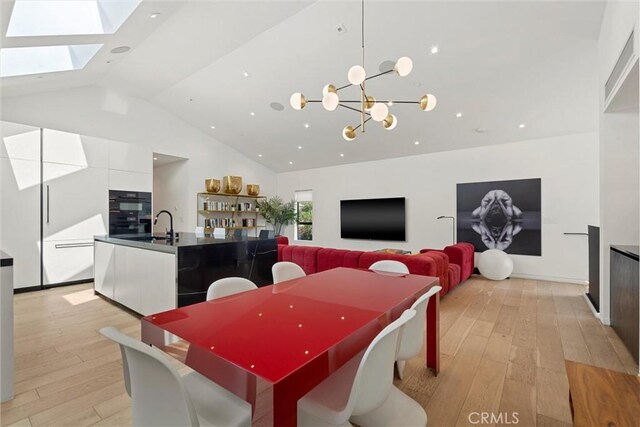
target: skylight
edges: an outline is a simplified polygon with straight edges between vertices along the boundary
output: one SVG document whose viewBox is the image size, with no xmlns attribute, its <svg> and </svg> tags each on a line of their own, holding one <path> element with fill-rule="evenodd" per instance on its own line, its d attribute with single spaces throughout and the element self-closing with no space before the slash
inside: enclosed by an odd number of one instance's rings
<svg viewBox="0 0 640 427">
<path fill-rule="evenodd" d="M 53 72 L 77 70 L 85 67 L 85 66 L 103 45 L 101 44 L 85 44 L 83 45 L 43 46 L 34 47 L 4 48 L 0 49 L 0 77 L 6 77 Z"/>
<path fill-rule="evenodd" d="M 142 0 L 48 0 L 15 0 L 6 36 L 11 37 L 39 36 L 78 35 L 105 34 L 114 34 L 138 6 Z"/>
</svg>

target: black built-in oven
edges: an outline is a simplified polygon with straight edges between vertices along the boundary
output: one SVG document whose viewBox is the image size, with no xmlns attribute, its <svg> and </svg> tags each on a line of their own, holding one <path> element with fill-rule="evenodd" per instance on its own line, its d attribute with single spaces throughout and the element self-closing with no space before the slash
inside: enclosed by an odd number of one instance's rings
<svg viewBox="0 0 640 427">
<path fill-rule="evenodd" d="M 149 192 L 139 192 L 115 190 L 109 190 L 109 236 L 134 237 L 150 237 L 152 232 L 152 194 Z"/>
</svg>

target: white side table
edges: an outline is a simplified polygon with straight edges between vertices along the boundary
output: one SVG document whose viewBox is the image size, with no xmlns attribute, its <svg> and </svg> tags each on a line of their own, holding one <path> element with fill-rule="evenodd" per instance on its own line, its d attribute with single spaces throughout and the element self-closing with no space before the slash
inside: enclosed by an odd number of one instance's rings
<svg viewBox="0 0 640 427">
<path fill-rule="evenodd" d="M 13 367 L 14 363 L 13 342 L 13 259 L 5 253 L 0 250 L 0 401 L 3 402 L 13 399 L 14 395 L 13 386 Z"/>
</svg>

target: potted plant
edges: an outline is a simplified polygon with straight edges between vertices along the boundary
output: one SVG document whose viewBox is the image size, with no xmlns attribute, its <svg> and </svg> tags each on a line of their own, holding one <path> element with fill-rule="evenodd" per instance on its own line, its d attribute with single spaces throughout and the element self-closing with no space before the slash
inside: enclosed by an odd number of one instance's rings
<svg viewBox="0 0 640 427">
<path fill-rule="evenodd" d="M 260 213 L 264 217 L 266 222 L 272 226 L 276 235 L 280 235 L 284 226 L 293 222 L 295 218 L 295 205 L 294 201 L 284 202 L 279 196 L 275 196 L 269 199 L 259 200 L 256 203 Z"/>
</svg>

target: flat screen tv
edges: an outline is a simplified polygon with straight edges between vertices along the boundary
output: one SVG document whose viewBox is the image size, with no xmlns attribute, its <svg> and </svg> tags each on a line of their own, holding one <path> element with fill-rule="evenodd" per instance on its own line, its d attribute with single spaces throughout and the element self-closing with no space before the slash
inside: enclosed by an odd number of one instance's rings
<svg viewBox="0 0 640 427">
<path fill-rule="evenodd" d="M 341 237 L 351 239 L 381 240 L 388 241 L 405 241 L 405 198 L 387 198 L 383 199 L 342 200 L 340 208 L 341 228 Z"/>
</svg>

